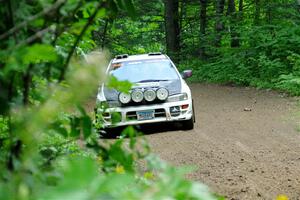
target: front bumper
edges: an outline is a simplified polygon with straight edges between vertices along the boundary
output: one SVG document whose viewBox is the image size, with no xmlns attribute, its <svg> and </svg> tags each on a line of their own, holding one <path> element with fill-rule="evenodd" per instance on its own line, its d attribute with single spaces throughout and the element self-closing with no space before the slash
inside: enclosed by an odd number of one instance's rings
<svg viewBox="0 0 300 200">
<path fill-rule="evenodd" d="M 125 107 L 108 108 L 105 111 L 98 108 L 95 109 L 96 113 L 96 121 L 99 121 L 99 117 L 97 113 L 102 113 L 100 118 L 102 119 L 103 127 L 105 128 L 122 126 L 143 124 L 163 122 L 179 121 L 190 120 L 193 114 L 192 101 L 188 99 L 183 101 L 173 102 L 169 102 L 157 104 Z M 142 111 L 148 111 L 153 109 L 154 113 L 154 117 L 152 119 L 140 120 L 138 119 L 137 112 Z M 114 114 L 120 115 L 119 116 L 116 122 L 113 118 Z"/>
</svg>

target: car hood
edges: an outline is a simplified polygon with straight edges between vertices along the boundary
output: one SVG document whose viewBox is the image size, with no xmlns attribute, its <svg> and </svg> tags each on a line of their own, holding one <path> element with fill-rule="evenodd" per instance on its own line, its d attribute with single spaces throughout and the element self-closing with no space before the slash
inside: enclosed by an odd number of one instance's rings
<svg viewBox="0 0 300 200">
<path fill-rule="evenodd" d="M 162 87 L 167 89 L 169 91 L 169 95 L 172 95 L 176 94 L 181 93 L 181 83 L 180 79 L 175 79 L 173 80 L 164 81 L 156 82 L 151 82 L 139 83 L 135 83 L 132 89 L 141 89 L 154 88 L 158 88 Z M 114 89 L 110 89 L 105 86 L 104 87 L 103 89 L 104 95 L 107 101 L 116 101 L 118 100 L 118 96 L 120 92 Z"/>
</svg>

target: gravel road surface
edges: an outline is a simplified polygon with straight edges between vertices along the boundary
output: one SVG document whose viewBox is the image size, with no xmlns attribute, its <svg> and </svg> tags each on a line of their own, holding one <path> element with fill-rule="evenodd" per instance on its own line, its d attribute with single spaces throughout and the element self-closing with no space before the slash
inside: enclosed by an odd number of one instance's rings
<svg viewBox="0 0 300 200">
<path fill-rule="evenodd" d="M 276 199 L 277 194 L 285 194 L 292 200 L 300 199 L 300 134 L 297 130 L 299 119 L 296 114 L 297 110 L 297 99 L 285 97 L 277 92 L 257 90 L 252 88 L 245 88 L 200 84 L 192 84 L 191 87 L 195 104 L 196 118 L 195 130 L 185 131 L 176 130 L 168 125 L 152 127 L 146 137 L 151 145 L 153 151 L 159 155 L 162 159 L 174 165 L 193 165 L 199 169 L 188 175 L 190 179 L 203 182 L 209 186 L 211 190 L 232 200 L 241 199 Z"/>
<path fill-rule="evenodd" d="M 193 131 L 179 131 L 178 126 L 162 125 L 153 125 L 143 130 L 146 134 L 146 138 L 152 147 L 152 151 L 169 163 L 178 166 L 189 165 L 196 166 L 197 170 L 187 176 L 187 178 L 207 184 L 212 191 L 225 197 L 230 200 L 239 200 L 274 199 L 281 194 L 287 195 L 290 200 L 300 200 L 300 131 L 296 131 L 300 126 L 299 104 L 297 98 L 288 97 L 273 91 L 257 90 L 253 88 L 236 87 L 205 84 L 191 84 L 196 116 L 196 123 Z M 87 106 L 91 111 L 94 106 L 94 99 Z"/>
</svg>

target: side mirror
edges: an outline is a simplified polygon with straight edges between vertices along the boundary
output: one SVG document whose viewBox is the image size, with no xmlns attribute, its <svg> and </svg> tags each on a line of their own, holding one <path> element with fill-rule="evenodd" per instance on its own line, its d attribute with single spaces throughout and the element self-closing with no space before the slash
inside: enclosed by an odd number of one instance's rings
<svg viewBox="0 0 300 200">
<path fill-rule="evenodd" d="M 184 70 L 181 74 L 182 78 L 184 79 L 188 78 L 192 76 L 192 70 Z"/>
</svg>

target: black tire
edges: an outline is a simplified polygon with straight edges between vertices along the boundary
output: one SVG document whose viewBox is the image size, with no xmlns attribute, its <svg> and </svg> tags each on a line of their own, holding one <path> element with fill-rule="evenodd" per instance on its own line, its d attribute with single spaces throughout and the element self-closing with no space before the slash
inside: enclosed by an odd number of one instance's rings
<svg viewBox="0 0 300 200">
<path fill-rule="evenodd" d="M 184 121 L 182 122 L 182 126 L 183 130 L 193 130 L 194 128 L 195 118 L 195 114 L 193 100 L 192 101 L 192 112 L 193 114 L 191 119 L 189 120 Z"/>
<path fill-rule="evenodd" d="M 183 130 L 193 130 L 194 128 L 194 119 L 193 118 L 195 117 L 193 117 L 190 119 L 182 122 L 182 126 Z"/>
<path fill-rule="evenodd" d="M 112 128 L 106 128 L 98 130 L 98 135 L 99 133 L 100 138 L 105 139 L 113 139 L 117 137 L 118 135 L 116 132 L 116 130 Z"/>
</svg>

